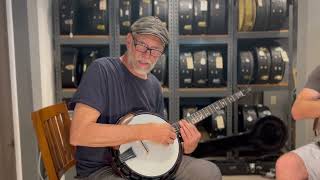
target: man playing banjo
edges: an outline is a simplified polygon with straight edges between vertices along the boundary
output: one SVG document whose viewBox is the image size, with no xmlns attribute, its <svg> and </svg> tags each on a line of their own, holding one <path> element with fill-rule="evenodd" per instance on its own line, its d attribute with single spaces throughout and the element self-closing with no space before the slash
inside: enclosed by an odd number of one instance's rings
<svg viewBox="0 0 320 180">
<path fill-rule="evenodd" d="M 75 107 L 70 133 L 70 143 L 76 147 L 76 162 L 77 178 L 87 180 L 96 179 L 103 180 L 124 179 L 115 173 L 111 166 L 111 159 L 110 148 L 135 141 L 142 141 L 147 140 L 163 146 L 169 146 L 173 144 L 177 138 L 175 128 L 167 123 L 151 123 L 128 125 L 116 124 L 119 119 L 128 113 L 139 110 L 158 114 L 163 117 L 164 103 L 160 83 L 150 72 L 159 58 L 164 52 L 169 42 L 168 36 L 168 32 L 165 26 L 157 17 L 150 16 L 141 18 L 131 25 L 131 31 L 126 37 L 126 53 L 120 57 L 106 57 L 95 60 L 90 66 L 86 72 L 71 102 Z M 222 179 L 219 168 L 214 164 L 208 161 L 191 157 L 187 155 L 193 152 L 196 148 L 201 136 L 196 127 L 192 124 L 182 119 L 179 123 L 181 136 L 183 140 L 183 155 L 181 161 L 172 177 L 175 179 L 186 180 L 218 180 Z M 164 159 L 167 157 L 160 157 Z"/>
</svg>

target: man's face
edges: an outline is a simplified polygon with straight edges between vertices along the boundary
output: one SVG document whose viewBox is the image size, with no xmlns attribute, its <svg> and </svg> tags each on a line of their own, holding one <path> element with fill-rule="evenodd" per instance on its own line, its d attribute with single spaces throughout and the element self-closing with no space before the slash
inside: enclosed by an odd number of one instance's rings
<svg viewBox="0 0 320 180">
<path fill-rule="evenodd" d="M 128 62 L 133 71 L 141 75 L 145 75 L 149 73 L 152 69 L 164 50 L 164 45 L 161 40 L 157 37 L 152 35 L 139 35 L 139 34 L 132 36 L 133 35 L 129 33 L 127 42 L 128 56 Z"/>
</svg>

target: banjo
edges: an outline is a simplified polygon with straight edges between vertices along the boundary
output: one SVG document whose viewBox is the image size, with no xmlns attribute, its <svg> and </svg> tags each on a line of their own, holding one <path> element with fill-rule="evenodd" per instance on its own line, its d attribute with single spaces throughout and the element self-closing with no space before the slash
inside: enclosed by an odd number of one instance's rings
<svg viewBox="0 0 320 180">
<path fill-rule="evenodd" d="M 181 142 L 181 138 L 176 138 L 173 143 L 167 146 L 146 140 L 140 141 L 135 141 L 112 148 L 112 154 L 113 158 L 112 165 L 115 171 L 122 177 L 128 179 L 170 179 L 176 170 L 182 158 L 183 152 Z M 252 90 L 248 88 L 219 100 L 209 105 L 185 118 L 190 123 L 195 124 L 199 122 L 248 94 Z M 155 114 L 144 112 L 140 112 L 138 113 L 130 113 L 120 118 L 117 124 L 125 124 L 130 125 L 135 124 L 158 123 L 166 123 L 166 121 L 159 116 Z M 178 137 L 179 137 L 180 129 L 178 122 L 170 124 L 175 128 Z"/>
</svg>

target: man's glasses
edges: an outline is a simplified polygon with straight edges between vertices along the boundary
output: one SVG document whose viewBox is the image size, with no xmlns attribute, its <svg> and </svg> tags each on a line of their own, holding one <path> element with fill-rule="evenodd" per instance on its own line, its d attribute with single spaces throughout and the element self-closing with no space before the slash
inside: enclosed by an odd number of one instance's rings
<svg viewBox="0 0 320 180">
<path fill-rule="evenodd" d="M 133 37 L 135 48 L 138 52 L 145 53 L 148 51 L 149 51 L 150 55 L 154 57 L 160 57 L 163 53 L 164 52 L 156 49 L 149 48 L 148 46 L 143 43 L 138 41 L 134 38 Z"/>
</svg>

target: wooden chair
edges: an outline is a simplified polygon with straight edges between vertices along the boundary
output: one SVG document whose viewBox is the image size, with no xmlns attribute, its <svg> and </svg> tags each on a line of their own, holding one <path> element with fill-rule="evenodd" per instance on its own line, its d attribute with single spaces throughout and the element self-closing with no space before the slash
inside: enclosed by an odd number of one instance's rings
<svg viewBox="0 0 320 180">
<path fill-rule="evenodd" d="M 32 113 L 32 119 L 38 142 L 39 148 L 42 154 L 42 158 L 49 180 L 59 180 L 64 173 L 73 166 L 75 165 L 74 152 L 74 147 L 70 145 L 69 140 L 70 120 L 67 108 L 63 102 L 59 104 L 53 105 L 39 110 Z"/>
</svg>

